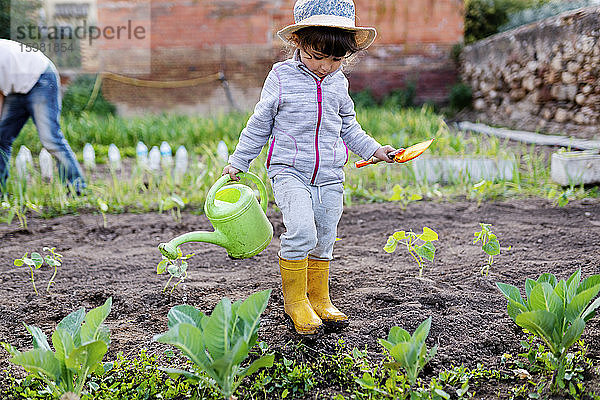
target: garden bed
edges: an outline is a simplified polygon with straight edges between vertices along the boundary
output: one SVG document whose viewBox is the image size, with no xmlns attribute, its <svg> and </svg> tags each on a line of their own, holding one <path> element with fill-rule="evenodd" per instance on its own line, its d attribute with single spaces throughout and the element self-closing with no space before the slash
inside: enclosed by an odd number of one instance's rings
<svg viewBox="0 0 600 400">
<path fill-rule="evenodd" d="M 473 369 L 480 362 L 487 368 L 503 369 L 502 355 L 521 353 L 520 340 L 527 338 L 506 313 L 506 301 L 494 283 L 505 282 L 523 288 L 525 277 L 536 278 L 542 273 L 550 272 L 564 279 L 580 267 L 583 277 L 600 273 L 600 202 L 596 200 L 573 201 L 561 208 L 539 199 L 481 203 L 464 201 L 440 202 L 423 201 L 411 203 L 405 211 L 396 203 L 355 205 L 347 208 L 340 222 L 331 275 L 331 295 L 337 306 L 352 318 L 350 325 L 343 332 L 327 333 L 303 343 L 316 352 L 332 352 L 340 338 L 351 348 L 367 349 L 373 359 L 382 358 L 383 350 L 377 340 L 386 337 L 391 327 L 397 325 L 412 332 L 428 315 L 434 318 L 427 344 L 440 346 L 425 375 L 436 374 L 444 368 L 462 364 Z M 207 244 L 185 244 L 182 250 L 197 253 L 190 261 L 189 277 L 171 293 L 162 291 L 167 277 L 156 274 L 156 266 L 161 257 L 156 245 L 182 233 L 197 229 L 212 230 L 206 216 L 184 212 L 182 223 L 177 223 L 166 213 L 108 215 L 106 229 L 100 215 L 86 214 L 45 220 L 34 217 L 28 219 L 29 230 L 20 230 L 16 224 L 0 226 L 2 264 L 0 278 L 0 339 L 22 349 L 31 347 L 30 337 L 22 323 L 37 325 L 49 336 L 62 317 L 82 306 L 88 309 L 102 304 L 109 296 L 113 296 L 113 309 L 107 320 L 112 340 L 106 359 L 114 358 L 118 351 L 133 357 L 143 348 L 154 354 L 161 354 L 170 347 L 153 342 L 152 336 L 167 330 L 167 312 L 174 305 L 188 303 L 208 314 L 221 298 L 244 299 L 258 290 L 273 289 L 269 304 L 261 319 L 259 339 L 275 350 L 295 357 L 289 343 L 301 340 L 289 328 L 284 317 L 277 257 L 280 235 L 284 230 L 280 214 L 270 208 L 269 215 L 276 235 L 265 251 L 249 260 L 231 260 L 222 248 Z M 421 231 L 425 225 L 439 233 L 435 261 L 426 265 L 422 279 L 417 278 L 418 270 L 411 257 L 401 248 L 391 255 L 382 251 L 388 236 L 397 230 Z M 13 266 L 12 261 L 27 252 L 42 251 L 43 246 L 54 247 L 65 257 L 49 295 L 44 289 L 51 273 L 46 267 L 35 272 L 40 295 L 34 295 L 27 268 Z M 479 222 L 491 223 L 502 246 L 513 246 L 496 257 L 488 277 L 478 273 L 487 257 L 473 241 L 473 233 L 480 230 Z M 597 366 L 600 359 L 600 317 L 595 317 L 587 325 L 583 335 L 590 357 Z M 490 383 L 477 388 L 476 398 L 498 398 L 497 387 Z M 596 374 L 585 386 L 600 393 L 600 380 Z M 0 349 L 0 370 L 9 368 L 8 353 Z M 317 383 L 321 393 L 340 391 L 324 381 Z M 305 398 L 317 398 L 314 391 Z"/>
</svg>

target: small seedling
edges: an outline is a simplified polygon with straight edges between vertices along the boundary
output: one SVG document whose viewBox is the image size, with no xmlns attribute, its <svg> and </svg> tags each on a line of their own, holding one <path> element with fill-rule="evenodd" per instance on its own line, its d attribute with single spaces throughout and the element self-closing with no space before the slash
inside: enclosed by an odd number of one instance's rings
<svg viewBox="0 0 600 400">
<path fill-rule="evenodd" d="M 170 292 L 172 293 L 175 288 L 187 278 L 187 272 L 188 264 L 187 260 L 195 255 L 195 253 L 184 255 L 183 254 L 180 248 L 177 248 L 177 258 L 174 259 L 170 259 L 163 256 L 163 259 L 158 263 L 157 268 L 157 274 L 161 274 L 168 272 L 170 276 L 167 282 L 162 291 L 165 292 L 174 277 L 180 280 L 174 284 Z"/>
<path fill-rule="evenodd" d="M 386 367 L 396 371 L 402 368 L 406 371 L 407 378 L 411 386 L 415 385 L 418 375 L 423 368 L 435 355 L 437 351 L 437 345 L 428 351 L 425 342 L 430 330 L 432 319 L 429 317 L 419 325 L 412 335 L 405 330 L 397 326 L 391 327 L 387 340 L 379 339 L 379 343 L 389 351 L 390 355 L 394 358 L 395 362 L 385 363 Z"/>
<path fill-rule="evenodd" d="M 399 203 L 402 210 L 406 210 L 407 206 L 411 203 L 422 199 L 421 195 L 414 193 L 410 194 L 407 189 L 397 184 L 392 187 L 393 192 L 392 196 L 387 200 L 392 201 L 396 201 Z"/>
<path fill-rule="evenodd" d="M 557 191 L 555 188 L 551 188 L 548 192 L 547 196 L 548 200 L 552 201 L 554 205 L 558 205 L 560 207 L 566 206 L 573 197 L 573 190 L 570 188 L 564 191 Z"/>
<path fill-rule="evenodd" d="M 34 271 L 38 269 L 42 266 L 44 261 L 41 255 L 36 252 L 32 252 L 31 257 L 27 257 L 28 253 L 25 253 L 23 257 L 18 259 L 14 259 L 14 265 L 17 266 L 27 265 L 30 270 L 31 280 L 35 294 L 39 296 L 35 283 L 34 275 Z"/>
<path fill-rule="evenodd" d="M 483 275 L 488 276 L 490 268 L 493 263 L 493 256 L 500 254 L 501 247 L 496 235 L 491 231 L 492 225 L 490 224 L 480 223 L 481 231 L 473 233 L 475 237 L 473 243 L 473 244 L 477 244 L 480 240 L 482 245 L 482 250 L 488 255 L 487 264 L 481 267 L 480 273 Z M 510 250 L 511 246 L 510 246 L 504 250 Z"/>
<path fill-rule="evenodd" d="M 181 210 L 184 208 L 187 201 L 183 199 L 179 196 L 174 194 L 162 200 L 159 205 L 159 213 L 170 210 L 172 216 L 175 221 L 180 223 L 182 221 Z"/>
<path fill-rule="evenodd" d="M 46 289 L 48 293 L 50 290 L 50 286 L 54 284 L 54 279 L 56 276 L 59 267 L 62 263 L 62 258 L 63 256 L 55 251 L 56 249 L 55 247 L 49 248 L 44 246 L 43 251 L 48 251 L 50 254 L 44 257 L 45 262 L 50 266 L 54 268 L 53 274 L 48 283 Z"/>
<path fill-rule="evenodd" d="M 422 277 L 422 273 L 424 268 L 424 259 L 428 260 L 432 262 L 434 259 L 435 251 L 435 247 L 432 242 L 438 240 L 438 234 L 428 227 L 424 227 L 422 234 L 418 235 L 412 231 L 398 231 L 389 237 L 384 249 L 387 253 L 393 253 L 396 249 L 398 244 L 402 244 L 406 246 L 407 250 L 417 263 L 419 268 L 419 277 Z"/>
<path fill-rule="evenodd" d="M 106 212 L 108 211 L 108 207 L 107 203 L 103 200 L 99 198 L 97 200 L 98 208 L 102 216 L 103 220 L 103 227 L 106 228 L 107 228 L 107 223 Z"/>
</svg>

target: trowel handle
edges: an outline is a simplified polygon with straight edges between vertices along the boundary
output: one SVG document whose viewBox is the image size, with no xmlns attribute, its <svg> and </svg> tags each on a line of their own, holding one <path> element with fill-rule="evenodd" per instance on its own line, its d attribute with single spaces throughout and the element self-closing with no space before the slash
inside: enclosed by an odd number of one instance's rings
<svg viewBox="0 0 600 400">
<path fill-rule="evenodd" d="M 258 188 L 260 196 L 259 203 L 266 215 L 268 202 L 268 197 L 265 185 L 258 176 L 250 172 L 241 172 L 236 175 L 241 178 L 245 178 L 255 183 Z M 212 208 L 214 205 L 215 198 L 217 191 L 227 184 L 228 182 L 232 180 L 229 174 L 227 174 L 222 176 L 215 182 L 208 192 L 207 197 L 205 203 L 205 208 Z"/>
</svg>

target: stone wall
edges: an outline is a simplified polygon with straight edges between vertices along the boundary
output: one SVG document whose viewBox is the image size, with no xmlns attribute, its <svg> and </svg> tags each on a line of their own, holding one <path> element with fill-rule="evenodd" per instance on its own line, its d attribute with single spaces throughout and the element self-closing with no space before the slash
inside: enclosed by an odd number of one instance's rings
<svg viewBox="0 0 600 400">
<path fill-rule="evenodd" d="M 590 7 L 567 13 L 496 35 L 466 47 L 462 55 L 462 79 L 473 88 L 473 106 L 477 118 L 484 122 L 506 126 L 511 128 L 552 133 L 566 133 L 577 137 L 586 138 L 597 137 L 600 125 L 600 7 Z"/>
</svg>

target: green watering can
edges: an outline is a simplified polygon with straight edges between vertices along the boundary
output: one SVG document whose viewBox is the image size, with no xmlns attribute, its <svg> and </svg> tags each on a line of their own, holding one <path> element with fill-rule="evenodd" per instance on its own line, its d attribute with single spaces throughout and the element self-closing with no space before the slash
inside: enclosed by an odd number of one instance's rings
<svg viewBox="0 0 600 400">
<path fill-rule="evenodd" d="M 190 232 L 177 237 L 166 243 L 162 243 L 157 247 L 166 258 L 177 259 L 177 249 L 181 244 L 191 242 L 205 242 L 215 244 L 225 248 L 230 257 L 239 259 L 251 257 L 259 253 L 267 247 L 273 236 L 273 228 L 266 216 L 268 199 L 265 185 L 256 175 L 249 173 L 238 173 L 239 178 L 246 178 L 253 182 L 257 185 L 260 195 L 260 205 L 251 187 L 241 184 L 234 184 L 225 186 L 232 178 L 227 174 L 218 179 L 211 188 L 206 198 L 204 207 L 205 213 L 215 229 L 213 232 L 201 231 Z"/>
</svg>

